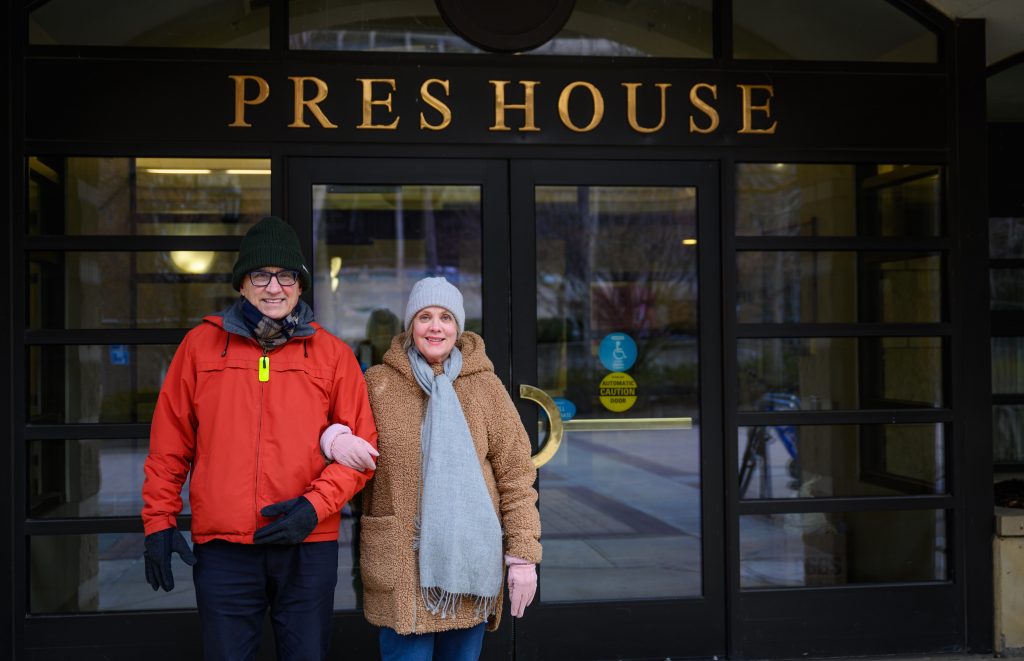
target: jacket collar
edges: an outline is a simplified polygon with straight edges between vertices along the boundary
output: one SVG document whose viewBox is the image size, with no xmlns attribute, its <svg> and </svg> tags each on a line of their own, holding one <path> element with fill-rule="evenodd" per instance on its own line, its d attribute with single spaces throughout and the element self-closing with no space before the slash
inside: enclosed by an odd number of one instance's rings
<svg viewBox="0 0 1024 661">
<path fill-rule="evenodd" d="M 252 339 L 252 335 L 244 322 L 241 311 L 240 298 L 225 309 L 213 315 L 205 317 L 204 321 L 218 325 L 229 333 Z M 311 337 L 318 329 L 313 325 L 314 315 L 312 309 L 300 298 L 294 311 L 299 319 L 298 324 L 292 332 L 292 338 Z"/>
<path fill-rule="evenodd" d="M 459 378 L 472 374 L 482 372 L 494 372 L 493 364 L 486 355 L 484 342 L 481 336 L 470 331 L 464 331 L 456 341 L 456 345 L 462 353 L 463 363 Z M 383 357 L 383 364 L 387 365 L 409 380 L 415 382 L 410 363 L 403 344 L 410 331 L 406 331 L 394 337 L 390 347 Z"/>
</svg>

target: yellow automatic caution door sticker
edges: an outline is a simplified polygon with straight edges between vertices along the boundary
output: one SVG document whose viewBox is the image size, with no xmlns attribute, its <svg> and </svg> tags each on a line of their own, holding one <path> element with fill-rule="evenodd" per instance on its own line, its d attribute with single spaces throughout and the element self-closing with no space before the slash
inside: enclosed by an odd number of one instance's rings
<svg viewBox="0 0 1024 661">
<path fill-rule="evenodd" d="M 637 384 L 631 376 L 622 372 L 613 372 L 606 375 L 602 380 L 599 387 L 599 394 L 602 405 L 609 410 L 615 412 L 622 412 L 631 408 L 637 400 Z"/>
</svg>

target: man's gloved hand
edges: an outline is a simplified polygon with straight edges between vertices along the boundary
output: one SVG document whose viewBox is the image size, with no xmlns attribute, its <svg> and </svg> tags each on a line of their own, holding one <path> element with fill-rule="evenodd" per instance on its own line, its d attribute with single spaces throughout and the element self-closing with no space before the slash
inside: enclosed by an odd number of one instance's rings
<svg viewBox="0 0 1024 661">
<path fill-rule="evenodd" d="M 294 544 L 301 543 L 316 527 L 318 520 L 313 506 L 307 498 L 298 497 L 276 503 L 262 508 L 261 513 L 264 517 L 280 517 L 275 521 L 260 528 L 255 531 L 253 541 L 258 544 Z"/>
<path fill-rule="evenodd" d="M 505 559 L 508 569 L 508 585 L 509 589 L 511 614 L 515 617 L 522 617 L 527 606 L 531 604 L 535 596 L 537 585 L 537 578 L 536 565 L 525 560 L 506 554 Z"/>
<path fill-rule="evenodd" d="M 172 527 L 145 536 L 145 549 L 144 554 L 146 578 L 154 591 L 161 587 L 165 592 L 174 589 L 174 581 L 171 565 L 171 558 L 172 552 L 177 552 L 185 563 L 191 566 L 196 564 L 196 558 L 184 537 L 176 528 Z"/>
<path fill-rule="evenodd" d="M 336 423 L 329 426 L 321 435 L 320 444 L 324 456 L 331 460 L 359 471 L 375 469 L 375 458 L 379 456 L 379 452 L 369 443 L 363 439 L 351 433 L 350 427 Z"/>
</svg>

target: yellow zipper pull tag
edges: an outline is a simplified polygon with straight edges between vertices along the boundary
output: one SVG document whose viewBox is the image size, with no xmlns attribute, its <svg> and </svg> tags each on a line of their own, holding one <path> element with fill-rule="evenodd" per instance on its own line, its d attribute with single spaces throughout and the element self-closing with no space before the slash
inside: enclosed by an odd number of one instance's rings
<svg viewBox="0 0 1024 661">
<path fill-rule="evenodd" d="M 259 358 L 259 382 L 268 382 L 270 377 L 269 358 L 266 354 Z"/>
</svg>

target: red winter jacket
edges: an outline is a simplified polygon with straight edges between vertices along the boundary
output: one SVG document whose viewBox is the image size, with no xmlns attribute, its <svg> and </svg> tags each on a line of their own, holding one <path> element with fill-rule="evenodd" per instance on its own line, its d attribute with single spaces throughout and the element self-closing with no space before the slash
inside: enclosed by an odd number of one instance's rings
<svg viewBox="0 0 1024 661">
<path fill-rule="evenodd" d="M 259 515 L 263 506 L 304 495 L 314 507 L 319 522 L 305 542 L 337 540 L 341 507 L 363 488 L 373 471 L 361 473 L 338 463 L 328 463 L 320 452 L 319 435 L 331 423 L 342 423 L 376 447 L 377 435 L 360 366 L 348 346 L 316 324 L 309 324 L 310 336 L 295 338 L 269 352 L 270 373 L 268 382 L 259 381 L 258 362 L 264 351 L 254 339 L 226 331 L 222 316 L 210 316 L 185 336 L 168 369 L 152 419 L 149 455 L 145 463 L 142 516 L 146 535 L 174 526 L 182 508 L 181 489 L 191 471 L 189 494 L 192 516 L 192 539 L 199 544 L 215 539 L 251 544 L 254 530 L 272 521 Z"/>
</svg>

